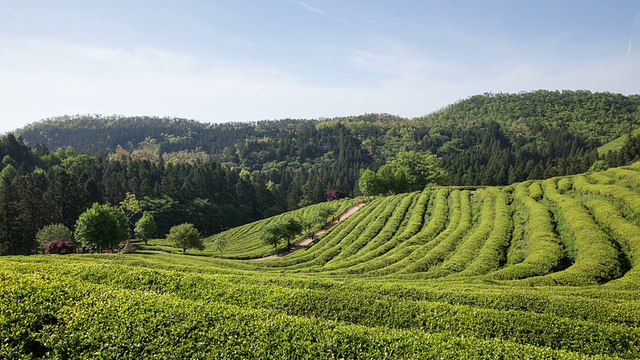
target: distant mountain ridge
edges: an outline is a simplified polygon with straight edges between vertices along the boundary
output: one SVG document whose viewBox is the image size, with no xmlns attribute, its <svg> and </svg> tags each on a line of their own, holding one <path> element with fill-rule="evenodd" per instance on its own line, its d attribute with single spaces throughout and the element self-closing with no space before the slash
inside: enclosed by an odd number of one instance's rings
<svg viewBox="0 0 640 360">
<path fill-rule="evenodd" d="M 471 127 L 496 122 L 514 136 L 525 134 L 532 123 L 563 129 L 574 135 L 579 135 L 596 142 L 604 144 L 626 133 L 629 129 L 640 126 L 640 95 L 624 95 L 605 92 L 597 93 L 586 91 L 555 91 L 539 90 L 517 94 L 489 93 L 469 97 L 428 115 L 412 119 L 385 114 L 367 114 L 356 116 L 317 120 L 299 119 L 267 120 L 252 122 L 240 122 L 212 124 L 181 118 L 104 116 L 100 115 L 85 115 L 63 116 L 44 120 L 19 129 L 15 133 L 22 136 L 29 144 L 45 143 L 52 151 L 61 146 L 72 146 L 81 152 L 114 151 L 116 146 L 136 146 L 147 138 L 176 141 L 185 140 L 181 143 L 185 148 L 202 146 L 204 141 L 234 132 L 244 136 L 271 134 L 275 130 L 295 127 L 299 130 L 309 126 L 343 123 L 355 129 L 360 124 L 374 124 L 378 126 L 404 124 L 412 127 L 418 124 L 438 130 Z"/>
<path fill-rule="evenodd" d="M 332 184 L 347 183 L 351 192 L 359 171 L 365 168 L 377 169 L 401 150 L 429 151 L 441 157 L 454 185 L 504 185 L 516 181 L 583 172 L 598 159 L 597 147 L 640 127 L 640 95 L 626 95 L 583 91 L 539 91 L 515 94 L 489 93 L 469 97 L 423 117 L 409 119 L 387 114 L 372 114 L 316 120 L 290 119 L 237 123 L 211 124 L 177 118 L 102 116 L 64 116 L 32 124 L 15 132 L 32 146 L 42 142 L 50 151 L 67 145 L 87 154 L 113 153 L 120 148 L 130 152 L 145 149 L 158 155 L 183 152 L 251 171 L 266 171 L 315 167 L 334 162 L 341 164 L 351 175 L 343 171 L 333 175 L 343 180 L 331 179 Z"/>
</svg>

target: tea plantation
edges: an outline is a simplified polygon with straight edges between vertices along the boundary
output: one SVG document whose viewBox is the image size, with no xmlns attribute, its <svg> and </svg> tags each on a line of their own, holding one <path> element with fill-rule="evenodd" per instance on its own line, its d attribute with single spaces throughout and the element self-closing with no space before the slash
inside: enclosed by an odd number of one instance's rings
<svg viewBox="0 0 640 360">
<path fill-rule="evenodd" d="M 640 358 L 640 162 L 630 166 L 586 174 L 519 183 L 506 187 L 466 188 L 432 187 L 420 192 L 375 198 L 303 249 L 276 258 L 259 261 L 249 260 L 269 254 L 257 231 L 271 219 L 221 233 L 228 245 L 218 253 L 210 248 L 217 238 L 207 239 L 208 250 L 190 255 L 143 252 L 120 255 L 87 255 L 0 257 L 0 358 L 130 358 L 215 358 L 374 359 L 529 358 L 533 359 Z M 339 214 L 354 203 L 345 201 L 332 208 Z"/>
</svg>

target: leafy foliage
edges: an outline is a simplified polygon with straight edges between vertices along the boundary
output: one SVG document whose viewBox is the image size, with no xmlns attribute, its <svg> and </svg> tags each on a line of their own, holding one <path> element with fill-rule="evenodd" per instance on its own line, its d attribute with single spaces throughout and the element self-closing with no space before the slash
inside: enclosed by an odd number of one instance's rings
<svg viewBox="0 0 640 360">
<path fill-rule="evenodd" d="M 134 230 L 135 236 L 145 241 L 145 244 L 147 244 L 149 239 L 153 237 L 157 231 L 158 227 L 152 214 L 147 211 L 145 211 L 140 219 L 136 223 Z"/>
<path fill-rule="evenodd" d="M 263 240 L 265 244 L 273 246 L 276 251 L 281 242 L 285 242 L 287 249 L 291 249 L 291 241 L 297 237 L 302 232 L 303 228 L 302 224 L 299 221 L 292 217 L 284 217 L 276 220 L 266 225 L 263 231 Z"/>
<path fill-rule="evenodd" d="M 324 204 L 320 204 L 319 206 L 315 206 L 312 210 L 303 214 L 303 217 L 297 220 L 300 224 L 301 228 L 307 236 L 312 236 L 313 230 L 322 226 L 326 224 L 328 219 L 334 212 L 329 206 L 324 206 Z"/>
<path fill-rule="evenodd" d="M 436 156 L 429 152 L 423 153 L 416 153 L 415 151 L 399 152 L 389 163 L 384 165 L 375 173 L 370 170 L 364 171 L 360 178 L 358 183 L 361 191 L 367 195 L 376 195 L 388 193 L 399 193 L 417 191 L 421 190 L 429 184 L 442 184 L 446 177 L 446 173 L 441 167 L 441 160 Z"/>
<path fill-rule="evenodd" d="M 404 189 L 398 189 L 398 192 L 409 192 L 422 190 L 427 184 L 443 184 L 447 176 L 446 172 L 441 167 L 442 161 L 430 152 L 422 153 L 417 153 L 414 151 L 401 152 L 396 155 L 391 162 L 391 166 L 395 171 L 396 177 L 403 180 L 402 185 L 406 184 Z"/>
<path fill-rule="evenodd" d="M 58 240 L 54 240 L 44 245 L 44 254 L 71 254 L 75 252 L 75 246 L 73 242 L 69 241 Z"/>
<path fill-rule="evenodd" d="M 342 199 L 347 197 L 347 195 L 344 191 L 337 189 L 333 189 L 326 192 L 326 194 L 327 196 L 329 201 Z"/>
<path fill-rule="evenodd" d="M 46 226 L 39 230 L 36 236 L 36 241 L 43 247 L 47 244 L 51 242 L 56 240 L 60 240 L 64 242 L 72 241 L 73 234 L 65 225 L 61 224 L 52 224 Z"/>
<path fill-rule="evenodd" d="M 123 212 L 118 208 L 111 205 L 94 203 L 92 207 L 81 214 L 77 221 L 74 235 L 76 240 L 86 247 L 92 249 L 100 251 L 104 249 L 115 249 L 121 241 L 126 240 L 127 228 L 126 219 Z"/>
<path fill-rule="evenodd" d="M 171 228 L 169 233 L 167 239 L 175 245 L 183 250 L 183 254 L 185 254 L 187 249 L 193 249 L 204 250 L 205 247 L 202 240 L 200 232 L 196 229 L 194 225 L 189 223 L 185 223 L 183 224 L 177 225 Z"/>
</svg>

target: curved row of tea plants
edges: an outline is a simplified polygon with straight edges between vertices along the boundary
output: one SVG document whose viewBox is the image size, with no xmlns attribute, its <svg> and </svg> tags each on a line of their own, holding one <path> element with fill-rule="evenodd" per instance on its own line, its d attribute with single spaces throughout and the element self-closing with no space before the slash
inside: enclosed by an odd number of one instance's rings
<svg viewBox="0 0 640 360">
<path fill-rule="evenodd" d="M 471 190 L 442 188 L 427 189 L 421 193 L 401 194 L 375 200 L 318 239 L 308 248 L 280 258 L 255 264 L 239 264 L 231 266 L 237 269 L 313 273 L 322 273 L 329 276 L 390 277 L 405 279 L 451 278 L 460 281 L 475 276 L 486 276 L 487 280 L 507 281 L 512 280 L 523 285 L 576 285 L 603 284 L 622 277 L 636 279 L 633 259 L 638 257 L 634 239 L 622 234 L 630 232 L 620 220 L 625 220 L 629 226 L 640 226 L 640 194 L 632 184 L 640 183 L 640 168 L 634 166 L 585 175 L 579 175 L 541 181 L 529 181 L 508 187 Z M 619 217 L 608 222 L 597 219 L 593 205 L 594 196 L 611 208 L 610 214 L 620 213 Z"/>
<path fill-rule="evenodd" d="M 132 255 L 125 259 L 115 256 L 70 256 L 60 260 L 42 257 L 32 259 L 12 258 L 0 262 L 0 300 L 3 304 L 0 320 L 0 335 L 7 340 L 0 347 L 0 356 L 15 357 L 22 354 L 70 358 L 91 357 L 133 357 L 168 356 L 207 358 L 253 357 L 258 358 L 285 357 L 378 357 L 385 353 L 392 358 L 441 358 L 436 349 L 456 359 L 474 354 L 480 357 L 531 357 L 578 358 L 583 355 L 634 357 L 638 355 L 632 345 L 640 335 L 639 325 L 640 302 L 628 293 L 612 289 L 606 296 L 595 289 L 564 289 L 556 287 L 533 289 L 476 283 L 463 285 L 456 282 L 410 284 L 368 281 L 336 281 L 316 276 L 268 274 L 221 274 L 215 267 L 218 260 L 210 259 L 212 266 L 203 273 L 172 269 L 170 258 L 181 257 L 187 262 L 189 257 L 176 255 L 153 255 L 157 262 L 147 263 L 146 255 Z M 341 344 L 336 349 L 323 341 L 330 339 Z M 463 339 L 468 345 L 450 347 Z"/>
</svg>

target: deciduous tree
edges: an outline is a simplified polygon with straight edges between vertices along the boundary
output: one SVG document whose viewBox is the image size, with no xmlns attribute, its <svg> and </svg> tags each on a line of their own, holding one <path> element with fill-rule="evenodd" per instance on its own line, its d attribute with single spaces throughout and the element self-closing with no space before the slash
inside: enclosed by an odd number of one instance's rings
<svg viewBox="0 0 640 360">
<path fill-rule="evenodd" d="M 183 249 L 183 254 L 186 254 L 186 250 L 193 248 L 200 250 L 206 249 L 202 240 L 200 232 L 196 229 L 194 225 L 190 223 L 184 223 L 172 227 L 166 239 L 175 245 L 175 246 Z"/>
<path fill-rule="evenodd" d="M 104 249 L 114 249 L 122 241 L 126 239 L 127 233 L 126 218 L 121 210 L 111 205 L 94 203 L 92 207 L 81 214 L 76 223 L 75 239 L 86 247 L 100 251 Z"/>
<path fill-rule="evenodd" d="M 291 241 L 302 232 L 303 228 L 302 224 L 296 219 L 289 217 L 285 217 L 273 221 L 266 225 L 263 231 L 263 241 L 265 244 L 273 246 L 275 251 L 282 241 L 286 242 L 287 249 L 291 249 Z"/>
<path fill-rule="evenodd" d="M 152 238 L 157 231 L 157 225 L 154 218 L 152 214 L 146 211 L 145 211 L 140 219 L 136 223 L 134 230 L 135 235 L 140 239 L 144 240 L 145 244 L 147 244 L 149 238 Z"/>
</svg>

